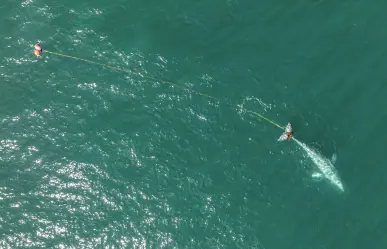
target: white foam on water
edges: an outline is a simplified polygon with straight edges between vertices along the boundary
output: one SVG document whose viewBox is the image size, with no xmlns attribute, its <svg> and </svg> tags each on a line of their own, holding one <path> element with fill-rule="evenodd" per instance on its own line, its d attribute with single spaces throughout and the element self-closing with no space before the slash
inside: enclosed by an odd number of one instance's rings
<svg viewBox="0 0 387 249">
<path fill-rule="evenodd" d="M 305 144 L 293 137 L 293 140 L 306 152 L 308 156 L 320 170 L 322 175 L 327 179 L 336 187 L 341 191 L 344 192 L 344 187 L 331 161 L 321 155 L 309 147 Z"/>
</svg>

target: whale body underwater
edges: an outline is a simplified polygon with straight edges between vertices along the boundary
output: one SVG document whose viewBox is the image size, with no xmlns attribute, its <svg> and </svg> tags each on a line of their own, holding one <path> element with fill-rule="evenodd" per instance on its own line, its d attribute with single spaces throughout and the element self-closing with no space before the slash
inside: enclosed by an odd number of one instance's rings
<svg viewBox="0 0 387 249">
<path fill-rule="evenodd" d="M 318 154 L 318 153 L 311 149 L 303 143 L 299 141 L 293 137 L 293 139 L 298 145 L 304 149 L 308 156 L 318 168 L 320 170 L 321 174 L 313 174 L 314 177 L 318 176 L 322 176 L 329 180 L 329 182 L 342 192 L 344 192 L 344 187 L 334 166 L 332 162 L 335 160 L 330 161 L 330 160 Z"/>
</svg>

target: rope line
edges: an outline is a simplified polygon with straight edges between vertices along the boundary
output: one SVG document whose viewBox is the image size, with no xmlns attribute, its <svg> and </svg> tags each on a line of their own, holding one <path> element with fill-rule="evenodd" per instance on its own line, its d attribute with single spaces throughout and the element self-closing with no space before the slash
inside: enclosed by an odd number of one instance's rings
<svg viewBox="0 0 387 249">
<path fill-rule="evenodd" d="M 43 50 L 44 53 L 47 53 L 55 55 L 85 62 L 92 64 L 98 65 L 115 70 L 124 72 L 130 74 L 149 79 L 154 81 L 159 82 L 170 85 L 183 90 L 189 91 L 196 94 L 220 102 L 220 100 L 219 99 L 207 94 L 191 89 L 181 86 L 172 82 L 160 79 L 155 78 L 138 73 L 128 70 L 106 64 L 101 63 L 94 61 L 73 56 L 68 55 L 56 52 L 49 51 L 47 50 Z M 259 113 L 253 111 L 247 110 L 246 111 L 252 114 L 254 114 L 260 118 L 270 123 L 278 128 L 283 130 L 285 128 L 274 121 L 266 117 Z"/>
</svg>

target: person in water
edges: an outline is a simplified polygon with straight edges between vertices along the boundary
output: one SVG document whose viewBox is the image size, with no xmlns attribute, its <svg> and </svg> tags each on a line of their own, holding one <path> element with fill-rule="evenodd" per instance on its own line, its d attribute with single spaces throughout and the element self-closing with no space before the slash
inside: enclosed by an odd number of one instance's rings
<svg viewBox="0 0 387 249">
<path fill-rule="evenodd" d="M 41 46 L 38 42 L 38 44 L 36 44 L 34 48 L 36 48 L 34 50 L 34 54 L 37 56 L 41 56 L 41 55 L 43 51 Z"/>
<path fill-rule="evenodd" d="M 278 140 L 278 141 L 282 141 L 286 140 L 290 141 L 291 140 L 293 136 L 293 132 L 292 127 L 290 123 L 289 122 L 285 129 L 285 131 L 280 137 Z"/>
</svg>

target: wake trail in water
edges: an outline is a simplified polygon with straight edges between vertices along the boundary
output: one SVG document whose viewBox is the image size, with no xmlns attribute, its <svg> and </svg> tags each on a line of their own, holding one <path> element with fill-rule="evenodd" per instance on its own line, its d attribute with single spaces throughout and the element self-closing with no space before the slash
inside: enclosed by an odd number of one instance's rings
<svg viewBox="0 0 387 249">
<path fill-rule="evenodd" d="M 341 191 L 344 192 L 344 187 L 331 161 L 321 155 L 305 144 L 293 137 L 293 140 L 306 152 L 308 156 L 320 170 L 322 175 L 326 178 L 336 187 Z"/>
</svg>

